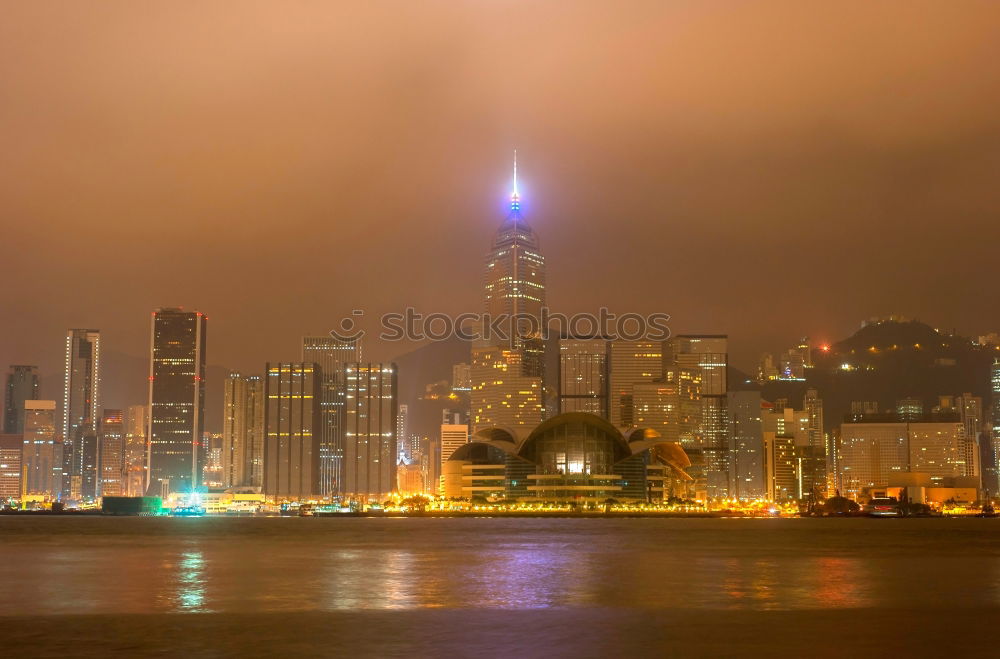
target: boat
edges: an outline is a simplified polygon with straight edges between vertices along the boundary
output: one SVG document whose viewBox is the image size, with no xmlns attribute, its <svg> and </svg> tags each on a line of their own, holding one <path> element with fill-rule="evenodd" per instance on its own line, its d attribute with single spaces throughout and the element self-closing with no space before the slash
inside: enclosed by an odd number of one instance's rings
<svg viewBox="0 0 1000 659">
<path fill-rule="evenodd" d="M 199 506 L 177 506 L 170 513 L 171 516 L 178 517 L 200 517 L 206 515 L 206 508 Z"/>
</svg>

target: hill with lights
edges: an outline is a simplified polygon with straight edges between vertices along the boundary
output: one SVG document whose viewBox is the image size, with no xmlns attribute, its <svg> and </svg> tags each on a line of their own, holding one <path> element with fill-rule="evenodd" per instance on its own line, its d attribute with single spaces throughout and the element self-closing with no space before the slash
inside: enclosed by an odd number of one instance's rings
<svg viewBox="0 0 1000 659">
<path fill-rule="evenodd" d="M 828 428 L 838 425 L 845 414 L 849 412 L 852 401 L 877 401 L 882 410 L 894 408 L 897 401 L 904 398 L 921 399 L 928 410 L 936 404 L 939 396 L 971 393 L 984 398 L 984 406 L 990 403 L 989 381 L 991 366 L 1000 353 L 995 347 L 978 345 L 968 338 L 943 333 L 921 322 L 885 320 L 866 325 L 852 336 L 824 349 L 813 349 L 813 368 L 807 369 L 805 382 L 773 381 L 762 386 L 762 394 L 767 401 L 786 397 L 797 408 L 807 388 L 815 386 L 824 402 L 825 423 Z"/>
</svg>

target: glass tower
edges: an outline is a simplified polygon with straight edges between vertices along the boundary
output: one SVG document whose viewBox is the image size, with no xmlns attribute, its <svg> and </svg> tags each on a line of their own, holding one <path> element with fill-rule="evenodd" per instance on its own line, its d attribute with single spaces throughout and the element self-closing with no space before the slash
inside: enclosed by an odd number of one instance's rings
<svg viewBox="0 0 1000 659">
<path fill-rule="evenodd" d="M 204 389 L 206 333 L 207 317 L 200 312 L 186 312 L 179 308 L 160 308 L 152 314 L 149 388 L 148 471 L 148 493 L 154 496 L 163 496 L 172 492 L 186 492 L 201 485 L 202 439 L 204 428 Z"/>
</svg>

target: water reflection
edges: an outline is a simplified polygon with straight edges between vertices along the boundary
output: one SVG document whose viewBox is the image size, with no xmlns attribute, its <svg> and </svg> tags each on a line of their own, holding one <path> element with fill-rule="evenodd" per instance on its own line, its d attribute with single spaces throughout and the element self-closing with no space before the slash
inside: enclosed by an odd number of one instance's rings
<svg viewBox="0 0 1000 659">
<path fill-rule="evenodd" d="M 159 584 L 160 590 L 155 598 L 160 608 L 174 612 L 204 612 L 210 610 L 205 607 L 207 581 L 205 572 L 206 562 L 203 552 L 199 549 L 188 549 L 167 555 L 158 566 L 164 577 Z"/>
<path fill-rule="evenodd" d="M 100 613 L 316 611 L 449 608 L 536 609 L 551 607 L 636 607 L 672 609 L 804 610 L 938 605 L 954 601 L 970 606 L 1000 605 L 1000 526 L 976 520 L 945 522 L 932 528 L 895 525 L 853 526 L 795 521 L 773 526 L 739 525 L 728 520 L 407 520 L 403 522 L 344 520 L 211 519 L 195 534 L 170 519 L 86 519 L 94 530 L 85 537 L 66 525 L 43 527 L 32 519 L 16 521 L 39 526 L 18 536 L 0 532 L 0 581 L 7 596 L 0 599 L 0 615 Z M 955 542 L 952 533 L 967 526 L 974 542 Z"/>
</svg>

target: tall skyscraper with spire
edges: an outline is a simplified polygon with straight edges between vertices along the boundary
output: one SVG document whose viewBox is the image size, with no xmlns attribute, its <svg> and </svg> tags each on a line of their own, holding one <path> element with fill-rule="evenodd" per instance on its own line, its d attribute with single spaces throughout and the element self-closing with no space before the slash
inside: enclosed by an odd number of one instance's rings
<svg viewBox="0 0 1000 659">
<path fill-rule="evenodd" d="M 484 281 L 485 310 L 491 318 L 517 319 L 518 329 L 504 340 L 494 339 L 489 342 L 499 347 L 522 351 L 523 375 L 543 377 L 544 346 L 540 337 L 542 310 L 545 306 L 545 265 L 536 234 L 524 219 L 521 212 L 521 203 L 517 183 L 517 164 L 515 150 L 513 182 L 508 215 L 497 231 L 487 258 Z"/>
<path fill-rule="evenodd" d="M 499 319 L 505 334 L 498 336 L 485 335 L 472 346 L 470 373 L 471 377 L 470 408 L 473 428 L 495 425 L 511 427 L 524 425 L 532 426 L 542 421 L 543 412 L 544 343 L 540 332 L 542 313 L 545 303 L 545 270 L 536 235 L 521 215 L 521 202 L 517 185 L 517 165 L 515 151 L 513 184 L 509 204 L 509 212 L 497 231 L 487 258 L 484 279 L 484 310 L 491 320 Z M 450 457 L 442 451 L 442 460 Z M 482 328 L 488 329 L 489 321 Z"/>
</svg>

